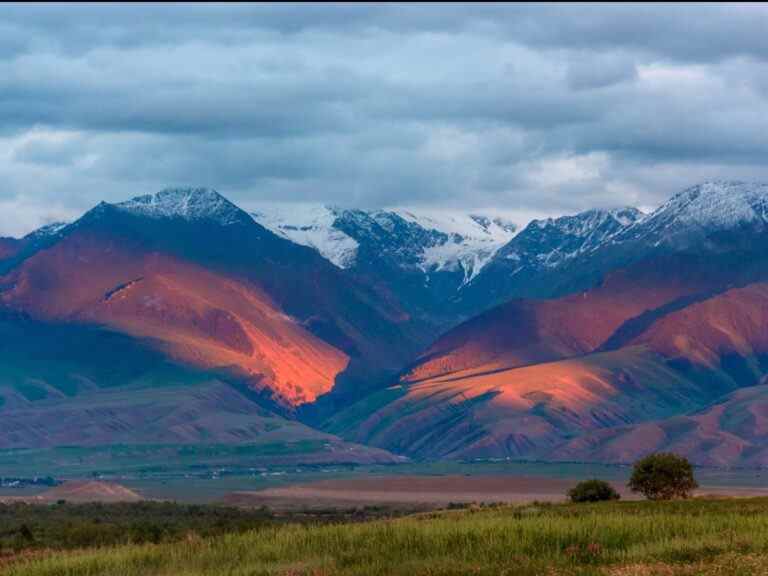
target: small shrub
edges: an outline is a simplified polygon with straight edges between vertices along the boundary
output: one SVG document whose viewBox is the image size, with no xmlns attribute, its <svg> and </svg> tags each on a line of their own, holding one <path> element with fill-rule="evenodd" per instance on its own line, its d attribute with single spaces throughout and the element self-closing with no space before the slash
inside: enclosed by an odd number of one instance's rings
<svg viewBox="0 0 768 576">
<path fill-rule="evenodd" d="M 19 528 L 18 532 L 21 537 L 25 542 L 29 543 L 33 543 L 35 540 L 34 536 L 29 526 L 24 523 Z"/>
<path fill-rule="evenodd" d="M 580 482 L 574 487 L 568 491 L 568 497 L 572 503 L 593 502 L 617 500 L 621 497 L 611 484 L 605 481 L 597 479 L 591 479 Z"/>
<path fill-rule="evenodd" d="M 636 462 L 628 486 L 632 491 L 641 493 L 650 500 L 668 500 L 678 498 L 684 499 L 690 497 L 692 491 L 698 487 L 693 474 L 693 467 L 687 459 L 672 453 L 656 453 L 648 456 Z"/>
</svg>

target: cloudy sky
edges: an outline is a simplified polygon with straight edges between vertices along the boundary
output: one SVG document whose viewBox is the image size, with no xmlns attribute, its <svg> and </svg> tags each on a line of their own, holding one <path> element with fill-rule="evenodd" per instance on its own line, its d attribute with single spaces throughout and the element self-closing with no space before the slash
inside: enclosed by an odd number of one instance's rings
<svg viewBox="0 0 768 576">
<path fill-rule="evenodd" d="M 0 234 L 21 234 L 45 222 L 75 216 L 101 200 L 115 201 L 173 185 L 210 185 L 245 207 L 264 201 L 319 202 L 368 207 L 402 205 L 461 210 L 497 210 L 524 217 L 572 212 L 595 206 L 655 205 L 677 190 L 706 179 L 768 180 L 768 6 L 758 5 L 257 5 L 4 5 L 0 11 Z"/>
</svg>

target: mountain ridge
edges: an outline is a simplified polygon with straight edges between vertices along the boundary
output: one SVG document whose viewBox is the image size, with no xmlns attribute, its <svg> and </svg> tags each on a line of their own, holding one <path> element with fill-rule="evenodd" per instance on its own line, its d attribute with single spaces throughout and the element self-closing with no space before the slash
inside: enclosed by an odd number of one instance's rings
<svg viewBox="0 0 768 576">
<path fill-rule="evenodd" d="M 237 433 L 207 419 L 204 412 L 229 413 L 244 390 L 255 404 L 278 417 L 310 423 L 352 441 L 419 458 L 515 458 L 607 457 L 613 445 L 629 446 L 645 433 L 658 438 L 684 426 L 695 458 L 708 462 L 708 439 L 718 437 L 716 427 L 740 436 L 749 451 L 726 450 L 730 462 L 758 463 L 759 428 L 731 430 L 731 417 L 707 416 L 705 434 L 696 415 L 727 401 L 732 418 L 750 417 L 750 397 L 761 407 L 761 394 L 738 396 L 739 388 L 759 385 L 768 372 L 768 330 L 762 320 L 768 307 L 768 256 L 761 249 L 768 236 L 768 185 L 708 181 L 682 191 L 648 214 L 629 208 L 587 210 L 575 215 L 533 221 L 521 231 L 474 212 L 447 222 L 410 211 L 368 211 L 327 208 L 298 216 L 299 224 L 249 214 L 212 189 L 172 188 L 119 203 L 101 203 L 71 224 L 53 224 L 21 239 L 0 242 L 0 312 L 75 334 L 84 329 L 108 330 L 195 375 L 215 375 L 224 387 L 187 395 L 189 410 L 169 417 L 167 437 L 158 429 L 142 439 L 194 440 L 195 421 L 221 441 L 263 432 L 254 406 Z M 92 413 L 94 437 L 104 438 L 117 408 L 90 378 L 68 381 L 61 390 L 49 373 L 36 384 L 11 371 L 0 379 L 1 411 L 20 411 L 13 427 L 32 443 L 46 418 Z M 141 406 L 143 392 L 122 387 L 133 381 L 129 370 L 114 383 L 130 406 Z M 21 320 L 8 320 L 11 338 L 31 338 Z M 0 360 L 12 366 L 12 347 L 0 345 Z M 98 398 L 105 398 L 104 410 L 80 412 Z M 73 365 L 75 374 L 84 374 L 82 353 Z M 126 361 L 145 357 L 135 350 Z M 327 254 L 317 242 L 333 244 Z M 120 441 L 133 437 L 129 426 Z M 13 429 L 4 429 L 11 446 Z"/>
</svg>

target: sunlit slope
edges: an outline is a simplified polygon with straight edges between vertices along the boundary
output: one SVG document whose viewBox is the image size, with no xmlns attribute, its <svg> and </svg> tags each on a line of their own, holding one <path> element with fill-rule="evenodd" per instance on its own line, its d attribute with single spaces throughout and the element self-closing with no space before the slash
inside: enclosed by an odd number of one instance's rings
<svg viewBox="0 0 768 576">
<path fill-rule="evenodd" d="M 631 344 L 650 347 L 669 358 L 681 374 L 726 374 L 743 389 L 721 399 L 711 406 L 699 412 L 635 426 L 612 428 L 574 440 L 556 451 L 554 457 L 571 459 L 629 461 L 648 452 L 661 449 L 669 449 L 686 454 L 699 464 L 761 466 L 768 465 L 768 452 L 764 445 L 768 438 L 766 385 L 752 386 L 764 382 L 768 369 L 768 285 L 760 283 L 725 292 L 659 319 L 645 330 L 630 339 Z"/>
<path fill-rule="evenodd" d="M 703 410 L 687 415 L 679 415 L 664 420 L 648 422 L 633 426 L 615 427 L 596 431 L 573 440 L 557 448 L 550 456 L 554 459 L 590 461 L 631 462 L 649 453 L 660 451 L 671 451 L 685 455 L 699 465 L 723 467 L 729 466 L 765 467 L 768 463 L 768 386 L 762 385 L 738 390 Z"/>
<path fill-rule="evenodd" d="M 0 306 L 47 322 L 105 326 L 132 336 L 147 339 L 171 358 L 201 370 L 228 368 L 255 389 L 268 393 L 288 408 L 308 403 L 332 390 L 340 396 L 357 394 L 361 382 L 375 382 L 399 370 L 425 342 L 429 331 L 417 325 L 392 302 L 382 301 L 311 250 L 275 236 L 213 190 L 183 189 L 166 191 L 114 205 L 103 203 L 35 249 L 24 253 L 0 278 Z"/>
<path fill-rule="evenodd" d="M 416 456 L 460 458 L 519 457 L 535 455 L 590 430 L 663 417 L 697 408 L 712 398 L 732 385 L 727 379 L 703 383 L 686 378 L 668 366 L 660 356 L 642 347 L 633 347 L 618 351 L 519 368 L 499 370 L 472 369 L 411 384 L 405 383 L 371 397 L 330 420 L 328 429 L 355 440 Z"/>
<path fill-rule="evenodd" d="M 735 371 L 745 385 L 756 383 L 768 367 L 768 283 L 755 283 L 741 288 L 735 288 L 660 317 L 646 329 L 634 337 L 627 339 L 627 344 L 644 344 L 664 355 L 694 366 Z"/>
<path fill-rule="evenodd" d="M 768 371 L 768 287 L 760 282 L 674 307 L 661 307 L 647 320 L 625 327 L 609 340 L 614 349 L 562 360 L 515 368 L 499 368 L 495 361 L 416 381 L 409 374 L 398 385 L 351 408 L 330 421 L 329 429 L 375 445 L 419 456 L 462 458 L 487 457 L 555 457 L 575 460 L 628 461 L 644 451 L 669 445 L 701 462 L 727 460 L 735 462 L 754 461 L 748 450 L 735 449 L 725 422 L 709 415 L 704 427 L 700 418 L 675 419 L 657 424 L 646 424 L 702 410 L 730 392 L 758 383 Z M 727 421 L 750 420 L 762 409 L 760 403 L 753 409 L 748 405 L 752 397 L 740 397 L 730 414 L 742 413 Z M 759 425 L 753 431 L 735 439 L 735 445 L 759 445 Z M 675 442 L 681 425 L 691 430 Z"/>
<path fill-rule="evenodd" d="M 597 350 L 627 321 L 681 299 L 717 289 L 722 283 L 721 274 L 696 258 L 675 259 L 641 263 L 627 269 L 614 271 L 599 285 L 589 290 L 554 300 L 513 300 L 462 324 L 445 334 L 418 358 L 405 377 L 405 381 L 413 382 L 475 367 L 487 370 L 509 368 L 583 355 Z"/>
<path fill-rule="evenodd" d="M 78 232 L 64 239 L 54 247 L 34 255 L 9 276 L 14 286 L 0 296 L 5 305 L 48 321 L 63 321 L 107 326 L 134 336 L 150 339 L 172 358 L 202 369 L 233 367 L 258 388 L 269 388 L 283 400 L 293 404 L 310 401 L 333 388 L 334 379 L 347 365 L 349 356 L 315 336 L 294 319 L 281 312 L 267 295 L 254 284 L 228 278 L 164 254 L 143 252 L 119 242 Z"/>
<path fill-rule="evenodd" d="M 145 446 L 140 449 L 122 451 L 119 461 L 128 466 L 156 459 L 155 455 L 178 450 L 173 446 L 202 445 L 264 446 L 267 452 L 258 462 L 298 461 L 289 455 L 301 449 L 301 462 L 351 462 L 392 461 L 394 457 L 379 450 L 352 445 L 280 416 L 270 409 L 270 401 L 241 383 L 228 377 L 228 373 L 204 373 L 171 361 L 158 350 L 124 334 L 75 324 L 43 323 L 7 313 L 0 314 L 0 450 L 86 447 L 97 451 L 109 446 Z M 222 462 L 238 461 L 238 455 L 216 448 L 223 453 Z M 260 451 L 243 448 L 248 453 Z"/>
</svg>

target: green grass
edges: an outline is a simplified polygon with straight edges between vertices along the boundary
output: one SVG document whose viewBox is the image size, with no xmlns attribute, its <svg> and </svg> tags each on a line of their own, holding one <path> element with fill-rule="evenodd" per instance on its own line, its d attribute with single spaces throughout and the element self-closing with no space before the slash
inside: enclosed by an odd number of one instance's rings
<svg viewBox="0 0 768 576">
<path fill-rule="evenodd" d="M 608 574 L 612 576 L 666 574 L 758 575 L 768 573 L 768 499 L 742 500 L 700 500 L 670 503 L 626 502 L 589 505 L 536 505 L 448 511 L 393 520 L 327 525 L 272 525 L 250 532 L 203 539 L 193 536 L 176 543 L 107 548 L 11 563 L 6 569 L 8 576 L 61 576 L 114 575 L 128 576 L 279 575 L 464 575 Z"/>
<path fill-rule="evenodd" d="M 201 536 L 213 536 L 246 531 L 277 522 L 270 512 L 262 509 L 243 510 L 229 507 L 213 506 L 183 505 L 167 502 L 138 502 L 140 503 L 31 505 L 22 503 L 0 504 L 0 554 L 11 555 L 26 551 L 45 550 L 68 550 L 89 547 L 101 547 L 113 545 L 170 542 L 179 540 L 191 532 Z"/>
</svg>

